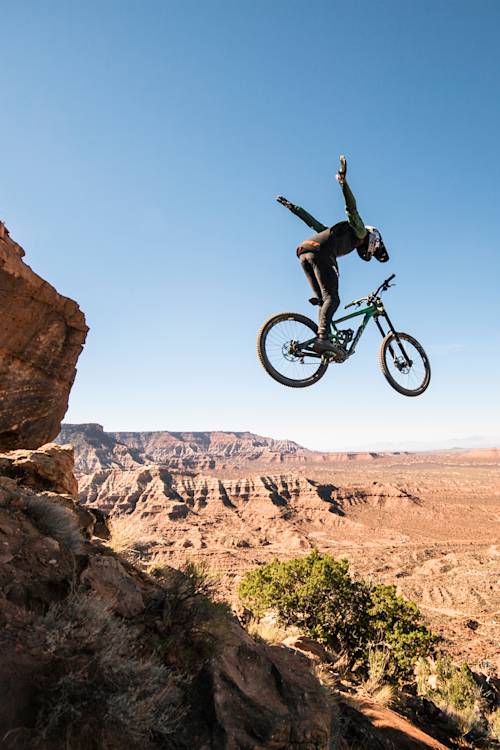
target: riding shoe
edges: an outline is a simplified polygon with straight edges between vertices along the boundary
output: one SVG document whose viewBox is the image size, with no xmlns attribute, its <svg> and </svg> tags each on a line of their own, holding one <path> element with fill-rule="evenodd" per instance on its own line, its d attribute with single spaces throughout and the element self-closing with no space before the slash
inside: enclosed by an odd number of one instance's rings
<svg viewBox="0 0 500 750">
<path fill-rule="evenodd" d="M 332 342 L 327 338 L 322 338 L 318 337 L 313 344 L 312 347 L 313 350 L 318 353 L 339 353 L 343 352 L 343 348 Z"/>
</svg>

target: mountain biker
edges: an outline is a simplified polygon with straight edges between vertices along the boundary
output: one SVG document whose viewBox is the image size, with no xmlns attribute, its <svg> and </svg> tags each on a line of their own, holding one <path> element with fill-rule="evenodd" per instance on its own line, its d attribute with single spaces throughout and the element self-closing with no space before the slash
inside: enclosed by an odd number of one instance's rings
<svg viewBox="0 0 500 750">
<path fill-rule="evenodd" d="M 357 210 L 356 201 L 346 179 L 346 158 L 340 156 L 340 169 L 335 176 L 343 191 L 347 221 L 342 221 L 328 228 L 301 208 L 278 196 L 277 200 L 288 208 L 310 226 L 316 230 L 316 234 L 302 242 L 297 249 L 297 255 L 315 296 L 309 302 L 320 305 L 317 338 L 312 348 L 318 353 L 339 351 L 339 346 L 331 342 L 328 336 L 332 318 L 340 303 L 338 292 L 339 272 L 337 258 L 349 253 L 356 249 L 360 258 L 369 262 L 373 256 L 380 262 L 388 261 L 389 257 L 380 233 L 375 227 L 365 226 Z"/>
</svg>

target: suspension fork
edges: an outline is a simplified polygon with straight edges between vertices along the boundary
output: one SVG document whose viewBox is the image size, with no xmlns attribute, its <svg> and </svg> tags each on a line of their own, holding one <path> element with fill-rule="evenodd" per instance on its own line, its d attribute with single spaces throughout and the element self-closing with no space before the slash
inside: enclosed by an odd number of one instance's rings
<svg viewBox="0 0 500 750">
<path fill-rule="evenodd" d="M 379 320 L 379 316 L 383 315 L 388 325 L 390 330 L 394 335 L 397 341 L 403 355 L 406 361 L 407 365 L 411 367 L 412 362 L 408 356 L 402 343 L 385 309 L 384 312 L 379 314 L 375 316 L 375 322 L 383 338 L 385 338 L 386 334 Z M 391 355 L 394 360 L 395 357 L 395 353 L 391 345 L 388 346 Z"/>
</svg>

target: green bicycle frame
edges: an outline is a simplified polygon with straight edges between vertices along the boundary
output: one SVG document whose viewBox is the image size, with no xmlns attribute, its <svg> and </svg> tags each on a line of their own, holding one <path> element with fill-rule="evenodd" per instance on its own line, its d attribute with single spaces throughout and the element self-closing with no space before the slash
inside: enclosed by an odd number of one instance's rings
<svg viewBox="0 0 500 750">
<path fill-rule="evenodd" d="M 355 312 L 332 321 L 331 326 L 331 334 L 334 341 L 337 340 L 337 323 L 341 323 L 353 318 L 360 316 L 364 317 L 354 337 L 350 346 L 346 351 L 347 357 L 355 353 L 355 349 L 370 319 L 374 318 L 376 324 L 383 338 L 387 335 L 379 320 L 380 316 L 384 318 L 390 330 L 394 335 L 404 359 L 408 366 L 412 366 L 412 361 L 408 355 L 403 344 L 398 335 L 390 319 L 380 298 L 378 296 L 374 302 L 362 309 Z M 389 352 L 395 361 L 396 355 L 392 345 L 389 345 Z"/>
<path fill-rule="evenodd" d="M 376 304 L 371 304 L 362 309 L 332 321 L 331 326 L 331 332 L 334 342 L 337 338 L 337 332 L 338 334 L 337 324 L 342 323 L 355 317 L 364 316 L 364 317 L 348 349 L 346 349 L 347 355 L 350 356 L 355 352 L 355 349 L 369 321 L 375 316 L 383 312 Z"/>
<path fill-rule="evenodd" d="M 412 366 L 412 361 L 407 354 L 406 350 L 387 313 L 383 303 L 378 294 L 367 306 L 354 312 L 336 319 L 331 322 L 330 334 L 333 341 L 339 343 L 339 334 L 342 332 L 337 328 L 337 324 L 345 322 L 354 318 L 364 316 L 350 344 L 349 348 L 345 347 L 344 351 L 347 359 L 355 353 L 356 347 L 369 321 L 373 318 L 382 337 L 385 338 L 386 334 L 380 322 L 380 317 L 384 318 L 390 331 L 394 334 L 395 340 L 404 358 L 405 363 L 409 366 Z M 318 357 L 322 356 L 313 352 L 309 348 L 316 339 L 312 339 L 298 344 L 298 348 L 308 356 Z M 396 361 L 396 353 L 391 343 L 388 348 L 394 361 Z"/>
</svg>

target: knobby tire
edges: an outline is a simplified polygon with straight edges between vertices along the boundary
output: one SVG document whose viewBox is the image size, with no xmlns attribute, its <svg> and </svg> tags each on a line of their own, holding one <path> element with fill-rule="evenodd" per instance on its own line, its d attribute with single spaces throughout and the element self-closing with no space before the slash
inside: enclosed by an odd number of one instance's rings
<svg viewBox="0 0 500 750">
<path fill-rule="evenodd" d="M 384 376 L 392 387 L 401 394 L 406 396 L 413 397 L 423 394 L 429 385 L 431 376 L 430 364 L 427 356 L 423 348 L 417 340 L 408 334 L 400 332 L 396 334 L 390 332 L 385 337 L 382 342 L 379 353 L 379 363 Z M 394 379 L 389 369 L 387 362 L 387 357 L 392 357 L 390 351 L 390 347 L 401 352 L 398 342 L 398 338 L 401 340 L 402 344 L 406 341 L 413 346 L 418 353 L 424 366 L 425 373 L 423 381 L 419 386 L 413 389 L 409 389 L 404 387 Z"/>
</svg>

